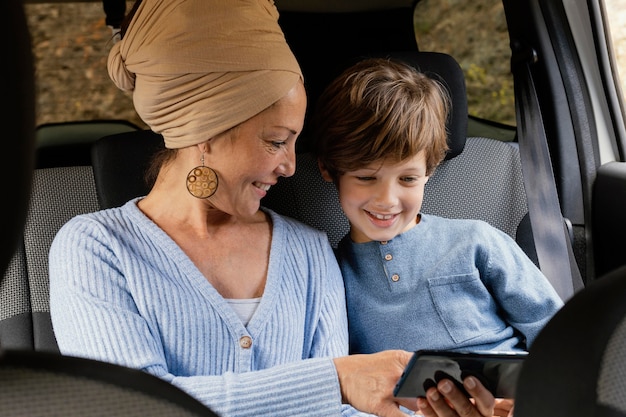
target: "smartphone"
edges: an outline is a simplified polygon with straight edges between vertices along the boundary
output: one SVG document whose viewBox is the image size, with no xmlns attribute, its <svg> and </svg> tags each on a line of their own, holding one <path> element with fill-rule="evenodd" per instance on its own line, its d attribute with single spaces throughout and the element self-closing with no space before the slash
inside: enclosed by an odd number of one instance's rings
<svg viewBox="0 0 626 417">
<path fill-rule="evenodd" d="M 450 379 L 465 395 L 470 396 L 464 388 L 461 381 L 467 376 L 471 375 L 476 377 L 496 398 L 514 398 L 516 384 L 519 372 L 527 353 L 475 352 L 440 351 L 434 350 L 418 350 L 414 354 L 404 371 L 394 390 L 394 397 L 414 398 L 424 397 L 426 391 L 444 378 Z"/>
</svg>

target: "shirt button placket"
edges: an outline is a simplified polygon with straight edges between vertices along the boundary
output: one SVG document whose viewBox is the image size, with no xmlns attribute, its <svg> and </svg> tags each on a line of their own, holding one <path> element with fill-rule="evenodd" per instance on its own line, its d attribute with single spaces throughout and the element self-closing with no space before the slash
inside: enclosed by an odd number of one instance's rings
<svg viewBox="0 0 626 417">
<path fill-rule="evenodd" d="M 387 253 L 384 255 L 384 259 L 388 262 L 393 260 L 393 256 L 391 253 Z M 400 277 L 398 274 L 392 274 L 391 279 L 394 283 L 395 282 L 399 281 Z M 388 241 L 381 241 L 380 244 L 383 245 L 387 245 L 388 243 Z"/>
</svg>

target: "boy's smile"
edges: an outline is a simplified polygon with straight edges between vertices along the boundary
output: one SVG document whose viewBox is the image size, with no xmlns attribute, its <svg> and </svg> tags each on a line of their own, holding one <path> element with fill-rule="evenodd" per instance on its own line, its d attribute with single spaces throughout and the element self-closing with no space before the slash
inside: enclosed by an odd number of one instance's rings
<svg viewBox="0 0 626 417">
<path fill-rule="evenodd" d="M 369 165 L 358 170 L 348 172 L 340 176 L 337 184 L 342 208 L 349 220 L 351 227 L 350 236 L 354 242 L 361 243 L 374 240 L 379 241 L 391 240 L 399 234 L 408 230 L 417 224 L 417 219 L 423 200 L 424 187 L 428 179 L 426 175 L 426 163 L 423 150 L 415 156 L 397 163 L 386 160 Z"/>
</svg>

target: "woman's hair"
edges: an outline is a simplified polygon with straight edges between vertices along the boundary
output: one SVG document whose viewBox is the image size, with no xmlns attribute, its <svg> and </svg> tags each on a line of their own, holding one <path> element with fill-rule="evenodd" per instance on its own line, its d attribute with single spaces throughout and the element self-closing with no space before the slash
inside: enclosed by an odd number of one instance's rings
<svg viewBox="0 0 626 417">
<path fill-rule="evenodd" d="M 311 125 L 316 142 L 316 149 L 319 160 L 335 181 L 346 172 L 362 168 L 374 162 L 386 161 L 399 162 L 425 151 L 427 175 L 431 175 L 434 170 L 444 158 L 448 149 L 446 123 L 450 106 L 450 99 L 447 91 L 441 83 L 416 70 L 407 64 L 389 59 L 377 58 L 368 58 L 357 63 L 346 70 L 327 87 L 319 98 Z"/>
<path fill-rule="evenodd" d="M 123 38 L 133 17 L 142 1 L 143 0 L 135 0 L 135 1 L 129 12 L 127 13 L 121 23 L 120 28 L 120 36 Z"/>
<path fill-rule="evenodd" d="M 155 153 L 150 160 L 149 164 L 144 176 L 144 181 L 150 189 L 153 186 L 160 171 L 163 166 L 174 159 L 179 149 L 163 148 Z"/>
</svg>

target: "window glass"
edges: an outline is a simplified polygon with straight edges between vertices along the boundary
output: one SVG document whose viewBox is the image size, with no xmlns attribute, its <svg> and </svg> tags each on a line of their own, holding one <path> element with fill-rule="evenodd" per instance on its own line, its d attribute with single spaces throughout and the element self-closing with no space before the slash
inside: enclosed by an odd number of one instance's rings
<svg viewBox="0 0 626 417">
<path fill-rule="evenodd" d="M 106 65 L 112 32 L 105 24 L 105 15 L 101 2 L 82 2 L 78 3 L 26 4 L 25 9 L 30 32 L 35 65 L 37 124 L 78 120 L 109 119 L 124 119 L 143 127 L 142 122 L 135 113 L 130 96 L 120 91 L 109 78 Z M 127 10 L 131 8 L 132 2 L 127 2 Z"/>
<path fill-rule="evenodd" d="M 605 0 L 605 5 L 610 33 L 610 40 L 613 45 L 613 51 L 617 66 L 618 74 L 623 95 L 626 94 L 626 0 Z"/>
<path fill-rule="evenodd" d="M 458 61 L 465 74 L 470 115 L 506 125 L 515 125 L 515 111 L 512 74 L 510 72 L 510 54 L 509 39 L 504 11 L 501 0 L 477 0 L 466 2 L 450 0 L 421 0 L 416 7 L 414 19 L 417 43 L 420 49 L 447 53 Z"/>
<path fill-rule="evenodd" d="M 37 106 L 37 124 L 75 120 L 104 119 L 124 119 L 143 126 L 133 108 L 130 96 L 118 90 L 110 80 L 106 71 L 106 61 L 110 45 L 111 31 L 105 24 L 105 15 L 100 2 L 78 2 L 80 3 L 25 4 L 32 39 L 36 70 Z M 476 0 L 468 3 L 449 0 L 422 0 L 417 5 L 415 15 L 415 31 L 420 49 L 444 52 L 456 58 L 465 73 L 468 95 L 469 112 L 472 116 L 508 125 L 515 125 L 515 115 L 512 78 L 509 67 L 510 53 L 506 23 L 501 0 Z M 622 92 L 626 95 L 626 0 L 605 0 L 613 44 L 621 80 Z M 133 1 L 128 1 L 127 10 L 131 7 Z"/>
</svg>

